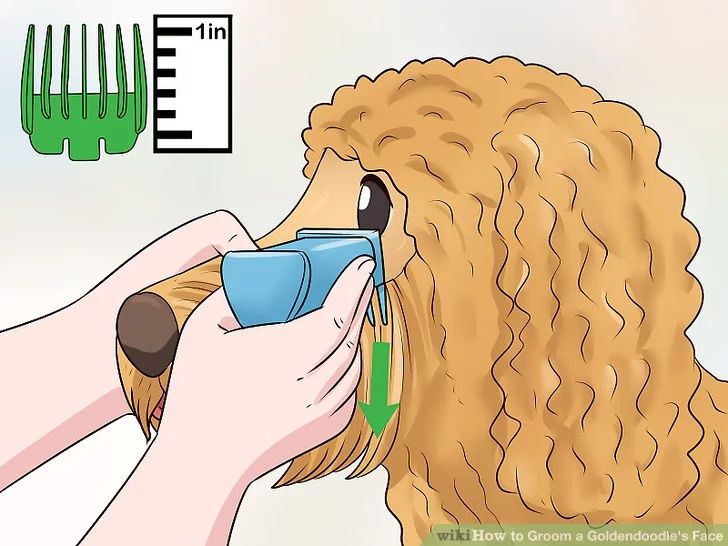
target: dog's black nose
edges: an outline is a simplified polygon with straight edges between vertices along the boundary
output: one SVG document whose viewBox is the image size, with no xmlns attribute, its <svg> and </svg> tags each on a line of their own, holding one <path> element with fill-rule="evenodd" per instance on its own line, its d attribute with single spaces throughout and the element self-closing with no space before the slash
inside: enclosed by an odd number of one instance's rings
<svg viewBox="0 0 728 546">
<path fill-rule="evenodd" d="M 123 352 L 138 371 L 149 377 L 158 377 L 172 363 L 179 340 L 179 330 L 173 311 L 167 302 L 159 295 L 149 292 L 142 292 L 128 297 L 120 307 L 116 325 L 117 338 Z"/>
</svg>

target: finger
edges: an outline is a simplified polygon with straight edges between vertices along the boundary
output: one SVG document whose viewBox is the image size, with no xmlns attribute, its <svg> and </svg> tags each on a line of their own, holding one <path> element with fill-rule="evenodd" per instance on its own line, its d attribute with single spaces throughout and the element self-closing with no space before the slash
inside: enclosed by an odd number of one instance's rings
<svg viewBox="0 0 728 546">
<path fill-rule="evenodd" d="M 221 210 L 199 217 L 176 228 L 151 243 L 129 259 L 108 277 L 123 287 L 127 294 L 144 288 L 153 283 L 170 277 L 232 250 L 251 250 L 257 247 L 243 226 L 231 212 Z"/>
<path fill-rule="evenodd" d="M 327 414 L 329 417 L 334 436 L 342 432 L 349 425 L 356 410 L 356 394 L 352 392 L 352 395 Z"/>
<path fill-rule="evenodd" d="M 312 389 L 319 392 L 319 398 L 322 398 L 340 381 L 342 377 L 355 362 L 355 358 L 359 352 L 361 333 L 368 304 L 368 299 L 363 296 L 349 331 L 341 343 L 330 356 L 310 369 L 304 377 Z M 372 288 L 371 281 L 367 289 L 370 295 Z"/>
<path fill-rule="evenodd" d="M 194 309 L 182 330 L 181 335 L 188 329 L 194 329 L 198 331 L 205 331 L 213 333 L 225 334 L 240 327 L 234 317 L 229 305 L 223 289 L 219 288 L 213 292 Z"/>
<path fill-rule="evenodd" d="M 323 409 L 319 406 L 315 407 L 314 412 L 317 416 L 317 420 L 323 425 L 317 432 L 316 441 L 310 445 L 320 445 L 335 438 L 344 431 L 351 422 L 356 408 L 356 398 L 353 394 L 349 399 L 340 404 L 339 407 L 329 410 Z"/>
<path fill-rule="evenodd" d="M 335 372 L 331 368 L 330 361 L 341 360 L 344 358 L 353 356 L 357 348 L 363 327 L 364 319 L 373 291 L 373 281 L 370 279 L 365 287 L 351 321 L 347 330 L 337 346 L 330 352 L 326 358 L 317 363 L 307 371 L 307 375 L 311 375 L 318 372 L 322 367 L 328 367 L 330 370 L 321 370 L 324 374 L 328 373 L 331 374 Z"/>
<path fill-rule="evenodd" d="M 361 257 L 354 260 L 342 273 L 332 288 L 321 308 L 290 322 L 291 331 L 297 331 L 315 354 L 302 361 L 311 362 L 311 358 L 315 359 L 317 363 L 322 362 L 331 355 L 340 344 L 348 333 L 361 305 L 364 304 L 364 312 L 371 297 L 371 274 L 374 268 L 374 261 L 368 257 Z"/>
<path fill-rule="evenodd" d="M 362 369 L 361 352 L 357 351 L 346 371 L 336 383 L 332 385 L 324 395 L 315 401 L 315 404 L 321 406 L 324 410 L 331 414 L 337 411 L 345 401 L 349 399 L 356 390 L 360 382 Z"/>
</svg>

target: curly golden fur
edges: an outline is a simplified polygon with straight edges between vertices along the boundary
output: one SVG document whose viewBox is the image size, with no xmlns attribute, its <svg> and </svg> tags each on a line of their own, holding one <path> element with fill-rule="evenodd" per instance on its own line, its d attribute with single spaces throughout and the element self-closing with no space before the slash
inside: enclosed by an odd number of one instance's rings
<svg viewBox="0 0 728 546">
<path fill-rule="evenodd" d="M 392 341 L 391 400 L 402 406 L 381 437 L 374 436 L 358 412 L 342 435 L 294 460 L 278 484 L 306 481 L 359 463 L 352 475 L 363 475 L 383 463 L 389 474 L 387 504 L 403 526 L 403 544 L 416 545 L 439 523 L 516 523 L 578 520 L 596 524 L 611 522 L 728 522 L 728 385 L 701 368 L 686 332 L 700 310 L 703 290 L 687 268 L 699 245 L 698 231 L 683 215 L 684 194 L 680 185 L 658 167 L 659 138 L 628 105 L 607 100 L 569 75 L 504 57 L 488 62 L 479 59 L 418 61 L 338 89 L 330 103 L 314 107 L 303 137 L 307 147 L 304 174 L 311 178 L 326 148 L 368 169 L 386 171 L 407 199 L 406 232 L 416 240 L 416 252 L 401 274 L 387 284 L 392 321 L 375 332 L 367 325 L 363 335 L 364 363 L 373 337 Z M 171 303 L 180 324 L 199 301 L 219 285 L 218 261 L 151 287 Z M 140 377 L 118 351 L 127 397 L 146 432 L 152 409 L 168 380 Z M 369 374 L 365 366 L 358 397 L 365 400 Z"/>
</svg>

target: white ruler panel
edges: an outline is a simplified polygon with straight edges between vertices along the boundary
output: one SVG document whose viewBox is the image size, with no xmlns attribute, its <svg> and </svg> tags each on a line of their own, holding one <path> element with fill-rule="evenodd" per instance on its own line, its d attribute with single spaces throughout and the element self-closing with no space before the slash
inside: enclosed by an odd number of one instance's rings
<svg viewBox="0 0 728 546">
<path fill-rule="evenodd" d="M 154 113 L 154 153 L 232 153 L 232 15 L 154 15 Z"/>
</svg>

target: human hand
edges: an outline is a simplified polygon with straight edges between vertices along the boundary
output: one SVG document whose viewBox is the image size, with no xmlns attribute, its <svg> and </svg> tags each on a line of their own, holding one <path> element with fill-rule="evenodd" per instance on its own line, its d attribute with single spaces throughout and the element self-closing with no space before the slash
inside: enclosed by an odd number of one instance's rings
<svg viewBox="0 0 728 546">
<path fill-rule="evenodd" d="M 120 306 L 126 297 L 152 284 L 231 250 L 256 248 L 254 243 L 232 213 L 218 211 L 189 222 L 158 239 L 128 260 L 86 295 L 68 306 L 47 316 L 0 333 L 0 366 L 4 380 L 0 386 L 0 414 L 11 415 L 24 407 L 23 419 L 6 419 L 0 423 L 0 491 L 62 450 L 130 411 L 124 395 L 116 365 L 116 319 Z M 28 404 L 28 399 L 42 400 L 43 404 Z M 32 386 L 31 391 L 17 386 Z"/>
<path fill-rule="evenodd" d="M 119 307 L 125 298 L 151 285 L 234 250 L 251 250 L 257 247 L 243 226 L 233 214 L 223 209 L 192 220 L 176 228 L 152 242 L 117 268 L 77 303 L 84 311 L 86 317 L 98 321 L 99 315 L 105 319 L 107 315 L 111 315 L 110 321 L 113 329 Z M 114 355 L 114 348 L 112 343 L 110 354 Z"/>
<path fill-rule="evenodd" d="M 58 322 L 64 327 L 63 336 L 81 335 L 84 339 L 75 345 L 79 348 L 76 354 L 96 368 L 102 367 L 116 378 L 116 383 L 121 390 L 115 363 L 116 357 L 117 317 L 121 306 L 127 297 L 153 284 L 187 270 L 232 250 L 250 250 L 257 247 L 235 216 L 229 212 L 221 210 L 197 218 L 178 227 L 149 244 L 115 270 L 85 296 L 65 310 L 63 320 Z"/>
<path fill-rule="evenodd" d="M 374 287 L 371 279 L 374 263 L 369 257 L 360 257 L 352 262 L 340 276 L 321 308 L 288 323 L 241 329 L 234 319 L 222 289 L 213 293 L 194 311 L 184 326 L 172 369 L 163 417 L 152 450 L 157 445 L 171 457 L 181 456 L 202 466 L 201 472 L 223 476 L 231 485 L 245 476 L 250 481 L 298 455 L 324 442 L 342 431 L 350 421 L 355 408 L 355 393 L 361 373 L 359 342 L 364 316 Z"/>
<path fill-rule="evenodd" d="M 124 544 L 141 540 L 146 544 L 228 544 L 232 523 L 241 498 L 250 483 L 266 472 L 333 437 L 347 427 L 355 408 L 355 394 L 361 371 L 359 340 L 365 312 L 372 293 L 374 261 L 367 257 L 355 259 L 340 276 L 321 308 L 287 323 L 241 329 L 235 320 L 221 288 L 214 292 L 195 309 L 185 323 L 172 367 L 165 405 L 157 436 L 123 488 L 81 542 L 85 546 Z"/>
</svg>

